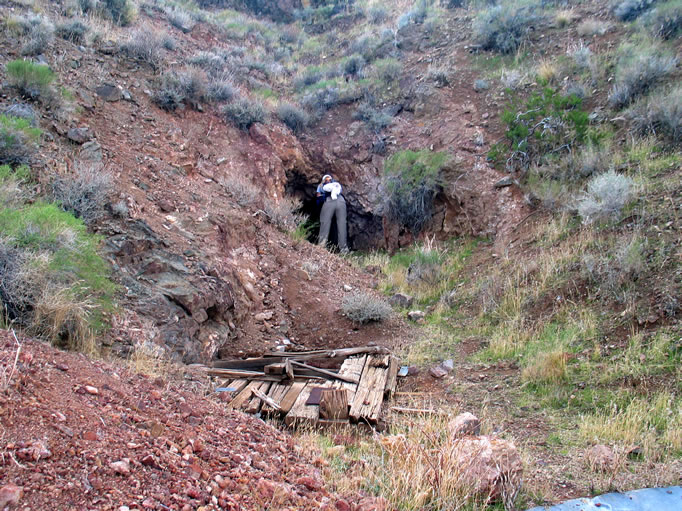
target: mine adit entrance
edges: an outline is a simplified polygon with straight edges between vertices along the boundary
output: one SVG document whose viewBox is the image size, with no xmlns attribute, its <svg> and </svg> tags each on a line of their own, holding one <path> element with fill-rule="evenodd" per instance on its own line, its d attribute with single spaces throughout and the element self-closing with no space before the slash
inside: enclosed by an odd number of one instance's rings
<svg viewBox="0 0 682 511">
<path fill-rule="evenodd" d="M 384 247 L 384 241 L 382 221 L 381 217 L 363 209 L 360 205 L 355 191 L 341 182 L 344 189 L 343 194 L 347 204 L 347 222 L 348 244 L 350 249 L 359 250 L 364 250 Z M 302 205 L 299 212 L 305 214 L 308 218 L 306 225 L 308 233 L 307 238 L 310 243 L 317 243 L 319 234 L 321 206 L 317 202 L 316 192 L 319 181 L 312 182 L 301 173 L 294 172 L 288 175 L 288 180 L 285 190 L 287 195 L 298 198 Z M 333 219 L 328 242 L 338 248 L 338 233 L 335 219 Z"/>
</svg>

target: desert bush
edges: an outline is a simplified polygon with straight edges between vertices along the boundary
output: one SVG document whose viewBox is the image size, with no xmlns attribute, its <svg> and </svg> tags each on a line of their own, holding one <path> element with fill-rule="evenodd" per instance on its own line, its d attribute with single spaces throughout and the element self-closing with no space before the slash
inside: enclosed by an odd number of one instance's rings
<svg viewBox="0 0 682 511">
<path fill-rule="evenodd" d="M 522 86 L 525 79 L 525 77 L 520 71 L 513 69 L 509 70 L 504 70 L 501 74 L 500 80 L 503 86 L 507 89 L 516 90 Z"/>
<path fill-rule="evenodd" d="M 223 56 L 210 51 L 202 51 L 189 58 L 188 63 L 194 66 L 197 66 L 211 74 L 215 74 L 222 73 L 226 67 L 226 63 Z"/>
<path fill-rule="evenodd" d="M 631 120 L 636 131 L 641 135 L 652 134 L 660 136 L 667 139 L 674 144 L 682 143 L 682 86 L 677 86 L 668 92 L 653 95 L 649 98 L 636 104 L 627 111 L 627 117 Z"/>
<path fill-rule="evenodd" d="M 646 242 L 639 235 L 635 234 L 629 239 L 620 239 L 614 248 L 603 248 L 601 253 L 586 252 L 581 259 L 581 270 L 584 276 L 598 289 L 601 296 L 621 302 L 626 301 L 628 294 L 628 288 L 634 284 L 646 270 L 647 265 L 645 252 Z"/>
<path fill-rule="evenodd" d="M 567 354 L 562 349 L 539 353 L 523 370 L 522 375 L 522 379 L 526 382 L 537 384 L 558 383 L 565 380 L 567 376 Z"/>
<path fill-rule="evenodd" d="M 330 86 L 307 93 L 301 100 L 301 105 L 309 111 L 313 119 L 318 120 L 327 111 L 339 104 L 341 100 L 339 89 L 335 87 Z"/>
<path fill-rule="evenodd" d="M 487 90 L 491 87 L 488 81 L 484 79 L 478 79 L 474 81 L 473 87 L 475 91 L 479 92 Z"/>
<path fill-rule="evenodd" d="M 83 22 L 79 20 L 76 20 L 60 24 L 56 27 L 56 35 L 61 38 L 71 42 L 79 44 L 84 41 L 85 37 L 89 30 L 89 27 Z"/>
<path fill-rule="evenodd" d="M 613 9 L 614 16 L 615 16 L 622 21 L 630 21 L 635 19 L 641 15 L 645 11 L 652 7 L 657 0 L 623 0 L 614 4 Z"/>
<path fill-rule="evenodd" d="M 158 81 L 153 97 L 154 102 L 161 108 L 167 111 L 174 111 L 185 106 L 189 106 L 194 109 L 198 109 L 200 103 L 206 101 L 210 98 L 214 98 L 221 91 L 217 89 L 211 90 L 211 95 L 209 95 L 209 86 L 206 75 L 202 70 L 190 67 L 184 70 L 164 73 Z"/>
<path fill-rule="evenodd" d="M 540 8 L 538 3 L 527 1 L 519 4 L 508 1 L 481 11 L 474 20 L 473 30 L 475 41 L 487 50 L 494 50 L 506 54 L 515 52 L 526 39 L 529 31 L 541 18 L 538 12 Z"/>
<path fill-rule="evenodd" d="M 305 130 L 309 122 L 309 116 L 304 110 L 297 106 L 290 103 L 283 103 L 278 106 L 277 113 L 278 118 L 291 129 L 292 132 L 299 133 Z"/>
<path fill-rule="evenodd" d="M 169 21 L 172 26 L 179 29 L 184 33 L 189 33 L 194 27 L 196 23 L 191 14 L 183 9 L 178 8 L 167 9 L 166 14 Z"/>
<path fill-rule="evenodd" d="M 221 77 L 219 76 L 209 79 L 206 92 L 206 102 L 219 103 L 231 101 L 238 93 L 238 91 L 232 80 L 231 76 L 225 75 Z"/>
<path fill-rule="evenodd" d="M 82 221 L 59 209 L 56 205 L 37 202 L 23 207 L 0 209 L 0 230 L 5 236 L 0 248 L 0 293 L 4 307 L 10 319 L 29 329 L 33 333 L 50 338 L 54 342 L 74 348 L 81 347 L 91 334 L 104 326 L 102 314 L 111 309 L 116 288 L 109 278 L 109 266 L 96 252 L 101 239 L 87 231 Z"/>
<path fill-rule="evenodd" d="M 425 21 L 428 15 L 429 8 L 429 4 L 428 0 L 416 0 L 411 10 L 404 13 L 397 19 L 397 27 L 400 29 L 405 27 L 412 23 L 421 24 Z"/>
<path fill-rule="evenodd" d="M 392 312 L 391 306 L 384 300 L 366 293 L 356 292 L 354 293 L 345 295 L 342 301 L 342 311 L 345 316 L 355 323 L 363 324 L 371 322 L 379 322 L 389 318 Z"/>
<path fill-rule="evenodd" d="M 618 219 L 623 208 L 630 200 L 632 195 L 633 181 L 628 177 L 611 170 L 590 179 L 587 190 L 578 200 L 577 206 L 584 223 L 588 224 L 605 221 L 614 221 Z"/>
<path fill-rule="evenodd" d="M 359 104 L 353 114 L 353 118 L 364 122 L 371 132 L 378 133 L 390 125 L 393 117 L 386 110 L 377 108 L 374 105 L 372 101 L 365 100 Z"/>
<path fill-rule="evenodd" d="M 40 15 L 33 15 L 26 17 L 18 17 L 11 20 L 14 24 L 13 31 L 22 38 L 23 42 L 21 49 L 21 55 L 37 55 L 43 53 L 47 48 L 54 38 L 55 27 L 50 20 Z"/>
<path fill-rule="evenodd" d="M 618 62 L 616 77 L 616 82 L 609 95 L 609 104 L 614 108 L 622 108 L 628 105 L 639 96 L 643 95 L 654 86 L 673 73 L 677 67 L 678 59 L 660 49 L 653 47 L 636 48 L 628 46 L 622 49 L 622 55 Z"/>
<path fill-rule="evenodd" d="M 432 66 L 434 65 L 428 67 L 427 75 L 428 79 L 434 82 L 437 87 L 447 87 L 450 83 L 450 76 L 451 74 L 449 70 L 442 66 Z"/>
<path fill-rule="evenodd" d="M 307 216 L 300 212 L 302 205 L 300 199 L 289 197 L 284 197 L 277 201 L 270 199 L 265 201 L 263 207 L 265 213 L 269 221 L 278 228 L 285 232 L 293 232 L 302 224 L 307 220 Z"/>
<path fill-rule="evenodd" d="M 255 204 L 261 192 L 261 189 L 252 183 L 248 178 L 241 174 L 236 175 L 229 175 L 221 180 L 220 184 L 224 187 L 226 191 L 239 206 L 246 207 Z"/>
<path fill-rule="evenodd" d="M 385 58 L 376 61 L 374 65 L 374 76 L 386 84 L 390 84 L 396 82 L 400 77 L 402 66 L 398 60 L 393 58 Z"/>
<path fill-rule="evenodd" d="M 23 60 L 15 60 L 6 64 L 6 71 L 11 85 L 17 89 L 22 96 L 32 99 L 45 98 L 52 95 L 51 85 L 55 78 L 55 75 L 47 65 L 39 64 Z"/>
<path fill-rule="evenodd" d="M 126 41 L 120 45 L 121 51 L 129 58 L 146 64 L 155 69 L 159 68 L 163 59 L 164 39 L 164 34 L 155 31 L 149 27 L 145 27 L 136 30 L 131 33 Z"/>
<path fill-rule="evenodd" d="M 0 165 L 18 165 L 30 163 L 38 148 L 38 142 L 40 138 L 41 132 L 38 128 L 32 127 L 30 122 L 25 119 L 4 115 L 0 115 Z"/>
<path fill-rule="evenodd" d="M 555 152 L 560 148 L 569 149 L 584 141 L 587 136 L 588 114 L 582 108 L 582 100 L 575 96 L 564 96 L 556 89 L 547 85 L 539 91 L 533 92 L 522 105 L 514 97 L 500 118 L 508 128 L 505 134 L 510 146 L 498 143 L 494 145 L 488 155 L 491 160 L 499 162 L 502 154 L 509 150 L 505 165 L 511 171 L 527 169 L 530 163 Z"/>
<path fill-rule="evenodd" d="M 115 23 L 121 26 L 128 26 L 134 21 L 137 15 L 137 10 L 133 0 L 99 0 L 97 4 L 104 15 Z"/>
<path fill-rule="evenodd" d="M 572 167 L 579 177 L 584 178 L 604 173 L 611 168 L 613 159 L 613 154 L 611 149 L 608 145 L 600 146 L 593 144 L 587 144 L 581 148 L 579 152 L 571 158 Z"/>
<path fill-rule="evenodd" d="M 86 225 L 94 223 L 103 216 L 109 195 L 113 189 L 113 180 L 111 174 L 99 168 L 93 166 L 79 165 L 73 175 L 65 176 L 57 176 L 51 181 L 52 195 L 57 203 L 65 210 L 72 213 L 77 218 L 81 218 Z"/>
<path fill-rule="evenodd" d="M 386 7 L 377 5 L 373 5 L 368 9 L 367 14 L 369 21 L 374 24 L 382 24 L 387 20 L 388 16 L 388 11 Z"/>
<path fill-rule="evenodd" d="M 682 30 L 682 6 L 677 0 L 669 0 L 669 1 L 659 4 L 651 11 L 645 14 L 639 19 L 639 23 L 649 31 L 652 35 L 667 40 L 672 39 L 678 36 Z"/>
<path fill-rule="evenodd" d="M 366 62 L 363 56 L 359 54 L 353 54 L 345 59 L 342 64 L 343 68 L 343 73 L 347 75 L 354 76 L 359 75 L 365 66 Z"/>
<path fill-rule="evenodd" d="M 567 53 L 573 60 L 576 66 L 580 69 L 591 69 L 593 65 L 593 54 L 589 47 L 587 46 L 581 41 L 578 45 L 569 46 Z"/>
<path fill-rule="evenodd" d="M 442 186 L 441 170 L 447 161 L 447 154 L 442 152 L 433 152 L 428 150 L 414 151 L 406 150 L 394 154 L 387 159 L 384 167 L 383 184 L 385 191 L 385 204 L 388 216 L 410 229 L 414 234 L 419 233 L 431 218 L 433 214 L 433 203 Z"/>
<path fill-rule="evenodd" d="M 30 195 L 20 186 L 30 180 L 31 174 L 30 169 L 24 165 L 13 168 L 9 165 L 0 165 L 0 208 L 8 207 L 23 203 Z"/>
<path fill-rule="evenodd" d="M 0 107 L 0 114 L 17 118 L 25 119 L 33 127 L 38 127 L 38 117 L 35 109 L 31 105 L 24 103 L 14 103 Z"/>
<path fill-rule="evenodd" d="M 312 66 L 307 68 L 296 77 L 293 82 L 294 86 L 297 90 L 302 90 L 319 82 L 323 78 L 324 74 L 322 69 L 317 66 Z"/>
<path fill-rule="evenodd" d="M 246 97 L 242 96 L 224 107 L 223 114 L 227 120 L 233 123 L 241 130 L 248 130 L 254 123 L 265 123 L 267 118 L 267 112 L 264 106 L 260 101 L 250 99 Z"/>
</svg>

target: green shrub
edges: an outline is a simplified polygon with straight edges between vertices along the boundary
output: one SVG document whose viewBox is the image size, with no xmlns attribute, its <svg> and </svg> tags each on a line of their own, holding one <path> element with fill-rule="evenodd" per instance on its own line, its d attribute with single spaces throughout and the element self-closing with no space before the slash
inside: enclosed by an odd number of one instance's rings
<svg viewBox="0 0 682 511">
<path fill-rule="evenodd" d="M 53 91 L 50 86 L 55 79 L 55 75 L 47 65 L 39 64 L 24 60 L 15 60 L 6 64 L 6 71 L 11 85 L 17 89 L 22 96 L 32 99 L 37 99 L 41 97 L 45 99 L 51 96 Z"/>
<path fill-rule="evenodd" d="M 622 21 L 630 21 L 635 19 L 645 11 L 652 7 L 656 0 L 623 0 L 623 1 L 615 3 L 613 7 L 613 12 L 616 17 Z"/>
<path fill-rule="evenodd" d="M 450 72 L 444 67 L 433 66 L 429 66 L 427 74 L 428 78 L 435 83 L 436 87 L 445 87 L 449 85 L 451 80 L 450 76 Z"/>
<path fill-rule="evenodd" d="M 406 150 L 394 154 L 386 160 L 384 170 L 383 183 L 387 212 L 388 216 L 409 229 L 415 234 L 420 232 L 432 217 L 434 200 L 442 185 L 441 171 L 449 156 L 445 153 L 426 150 L 416 151 Z"/>
<path fill-rule="evenodd" d="M 500 4 L 481 11 L 476 17 L 473 25 L 474 39 L 483 49 L 498 51 L 505 54 L 514 53 L 526 39 L 530 30 L 542 17 L 536 12 L 540 9 L 538 2 L 532 1 L 517 3 L 507 0 Z"/>
<path fill-rule="evenodd" d="M 682 143 L 682 86 L 677 86 L 668 93 L 656 94 L 646 100 L 638 103 L 628 110 L 627 116 L 633 123 L 635 130 L 642 135 L 652 134 L 662 136 L 674 144 Z"/>
<path fill-rule="evenodd" d="M 340 93 L 338 88 L 333 86 L 329 86 L 321 89 L 309 92 L 302 98 L 301 102 L 302 106 L 310 112 L 313 119 L 318 120 L 324 115 L 324 113 L 338 105 L 341 101 Z"/>
<path fill-rule="evenodd" d="M 346 58 L 342 63 L 343 69 L 344 74 L 352 76 L 356 76 L 360 74 L 366 64 L 366 62 L 363 56 L 359 54 L 355 54 Z"/>
<path fill-rule="evenodd" d="M 165 72 L 160 78 L 153 96 L 153 101 L 161 108 L 168 111 L 174 111 L 185 106 L 189 106 L 194 109 L 198 109 L 201 102 L 206 101 L 209 97 L 209 87 L 205 73 L 201 69 L 189 68 L 185 70 Z M 210 98 L 215 98 L 220 93 L 224 93 L 227 91 L 223 90 L 212 89 Z"/>
<path fill-rule="evenodd" d="M 564 96 L 556 89 L 546 85 L 539 91 L 533 92 L 523 105 L 514 97 L 501 116 L 501 120 L 507 127 L 505 135 L 509 144 L 508 148 L 503 144 L 495 144 L 488 155 L 491 160 L 499 162 L 502 156 L 506 156 L 506 166 L 509 171 L 524 170 L 534 161 L 561 149 L 569 149 L 577 143 L 581 143 L 586 139 L 589 120 L 587 112 L 582 109 L 582 99 L 573 95 Z"/>
<path fill-rule="evenodd" d="M 345 316 L 355 323 L 363 324 L 371 322 L 379 322 L 389 318 L 392 312 L 391 306 L 385 301 L 365 293 L 356 292 L 356 293 L 345 295 L 342 302 L 342 310 Z"/>
<path fill-rule="evenodd" d="M 578 211 L 585 224 L 606 221 L 614 221 L 618 219 L 621 211 L 631 198 L 633 182 L 629 177 L 618 174 L 611 170 L 603 174 L 593 177 L 588 184 L 587 191 L 578 199 Z"/>
<path fill-rule="evenodd" d="M 71 347 L 78 347 L 95 331 L 103 327 L 103 315 L 111 308 L 116 288 L 110 279 L 110 267 L 96 252 L 101 240 L 98 236 L 88 233 L 83 222 L 52 204 L 38 202 L 22 207 L 0 209 L 0 231 L 5 236 L 0 243 L 0 296 L 9 318 L 28 328 L 35 333 Z"/>
<path fill-rule="evenodd" d="M 622 55 L 618 62 L 615 85 L 609 95 L 609 103 L 614 108 L 622 108 L 628 105 L 639 96 L 643 95 L 654 86 L 673 73 L 677 67 L 678 59 L 674 56 L 654 46 L 639 48 L 627 46 L 622 51 Z"/>
<path fill-rule="evenodd" d="M 224 72 L 226 66 L 226 62 L 223 56 L 211 51 L 201 51 L 188 59 L 189 64 L 199 67 L 211 74 L 218 74 Z"/>
<path fill-rule="evenodd" d="M 221 103 L 231 101 L 238 93 L 237 89 L 229 76 L 218 77 L 210 78 L 207 88 L 206 95 L 206 101 L 212 103 Z"/>
<path fill-rule="evenodd" d="M 79 44 L 84 41 L 85 37 L 89 30 L 89 28 L 86 24 L 79 20 L 75 20 L 70 22 L 59 24 L 56 29 L 57 36 L 68 41 Z"/>
<path fill-rule="evenodd" d="M 304 110 L 297 106 L 289 103 L 282 103 L 277 109 L 277 115 L 281 121 L 289 127 L 291 131 L 297 134 L 305 130 L 309 122 L 309 116 Z"/>
<path fill-rule="evenodd" d="M 121 26 L 126 26 L 131 24 L 135 19 L 137 15 L 137 10 L 135 4 L 132 0 L 101 0 L 100 4 L 103 9 L 103 13 L 115 23 Z"/>
<path fill-rule="evenodd" d="M 400 74 L 402 70 L 402 65 L 397 59 L 391 58 L 384 58 L 376 61 L 374 65 L 374 73 L 377 78 L 386 84 L 390 84 L 396 82 L 400 78 Z"/>
<path fill-rule="evenodd" d="M 267 118 L 267 113 L 265 107 L 261 102 L 244 97 L 240 97 L 223 108 L 223 113 L 227 120 L 233 122 L 239 129 L 247 131 L 254 123 L 265 123 Z"/>
<path fill-rule="evenodd" d="M 677 37 L 682 31 L 682 6 L 679 1 L 674 0 L 670 0 L 656 6 L 653 10 L 647 13 L 639 19 L 639 23 L 649 31 L 653 36 L 668 40 Z"/>
<path fill-rule="evenodd" d="M 0 115 L 0 165 L 15 165 L 28 164 L 37 150 L 41 132 L 38 128 L 32 127 L 30 122 L 25 119 L 4 115 Z"/>
<path fill-rule="evenodd" d="M 382 24 L 387 20 L 388 16 L 388 10 L 383 6 L 373 5 L 375 6 L 370 7 L 367 14 L 369 19 L 371 23 L 376 24 Z"/>
<path fill-rule="evenodd" d="M 363 101 L 358 106 L 353 114 L 353 118 L 365 122 L 370 131 L 375 133 L 379 133 L 390 125 L 393 117 L 385 110 L 376 108 L 371 101 Z"/>
</svg>

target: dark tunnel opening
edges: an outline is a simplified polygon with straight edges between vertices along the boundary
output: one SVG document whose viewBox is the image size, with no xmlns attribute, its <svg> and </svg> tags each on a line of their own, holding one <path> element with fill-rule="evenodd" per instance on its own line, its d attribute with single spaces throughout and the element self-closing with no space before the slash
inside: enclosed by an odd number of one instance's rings
<svg viewBox="0 0 682 511">
<path fill-rule="evenodd" d="M 347 205 L 347 223 L 348 245 L 351 250 L 365 250 L 382 247 L 384 243 L 383 229 L 381 217 L 362 209 L 359 205 L 354 191 L 344 187 L 344 195 Z M 310 243 L 317 243 L 319 234 L 321 206 L 317 204 L 316 190 L 318 183 L 310 183 L 305 176 L 296 172 L 287 175 L 288 180 L 285 190 L 286 194 L 301 200 L 302 206 L 299 211 L 308 217 L 306 224 L 308 230 L 307 238 Z M 338 236 L 336 223 L 333 219 L 328 240 L 332 246 L 338 247 Z"/>
</svg>

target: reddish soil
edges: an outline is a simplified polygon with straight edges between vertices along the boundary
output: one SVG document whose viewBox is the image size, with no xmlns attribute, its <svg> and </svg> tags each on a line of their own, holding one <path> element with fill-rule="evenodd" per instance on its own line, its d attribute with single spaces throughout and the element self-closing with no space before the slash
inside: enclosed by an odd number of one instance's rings
<svg viewBox="0 0 682 511">
<path fill-rule="evenodd" d="M 60 351 L 40 342 L 23 338 L 15 372 L 8 381 L 17 354 L 17 345 L 10 331 L 0 331 L 0 375 L 5 375 L 0 393 L 0 497 L 10 484 L 22 488 L 21 509 L 83 509 L 116 510 L 120 508 L 161 510 L 220 509 L 333 509 L 339 498 L 325 489 L 318 471 L 310 460 L 299 454 L 289 435 L 273 428 L 256 418 L 228 411 L 220 400 L 198 394 L 203 384 L 196 381 L 156 380 L 131 373 L 123 367 L 89 359 L 79 354 Z"/>
</svg>

